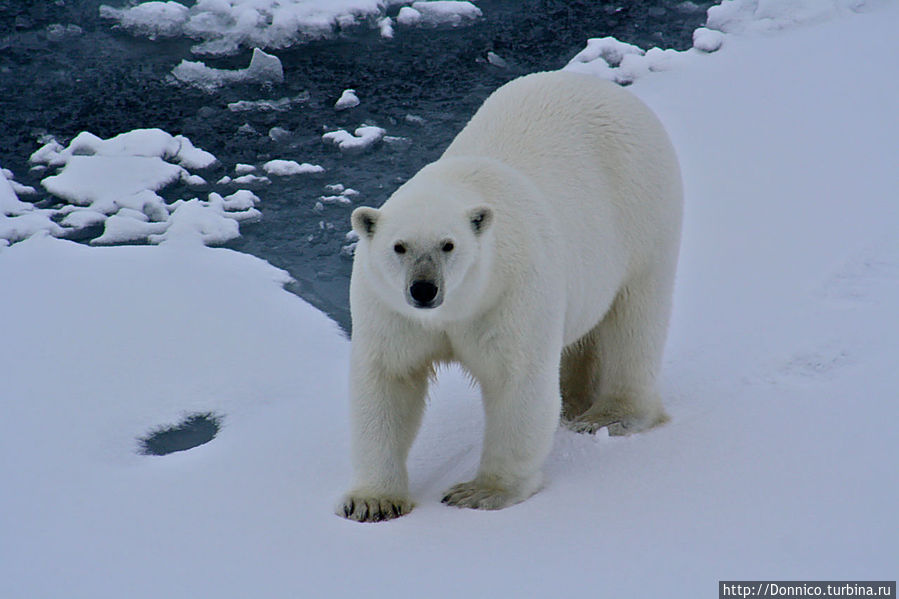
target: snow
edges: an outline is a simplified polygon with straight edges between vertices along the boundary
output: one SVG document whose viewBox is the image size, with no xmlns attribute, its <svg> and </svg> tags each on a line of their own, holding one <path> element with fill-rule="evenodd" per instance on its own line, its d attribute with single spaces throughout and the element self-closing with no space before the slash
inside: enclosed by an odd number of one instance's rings
<svg viewBox="0 0 899 599">
<path fill-rule="evenodd" d="M 81 597 L 416 596 L 536 596 L 701 597 L 720 580 L 885 580 L 895 573 L 898 483 L 895 469 L 899 339 L 899 224 L 895 103 L 897 93 L 899 4 L 883 2 L 755 35 L 748 23 L 713 54 L 689 50 L 668 70 L 641 77 L 630 88 L 650 105 L 669 129 L 683 165 L 687 203 L 671 334 L 661 384 L 672 422 L 635 437 L 582 436 L 560 429 L 547 467 L 547 488 L 520 505 L 495 513 L 440 506 L 441 491 L 476 469 L 483 416 L 476 391 L 457 370 L 441 371 L 409 463 L 415 511 L 391 523 L 360 525 L 332 516 L 331 508 L 349 481 L 347 387 L 349 344 L 326 317 L 282 288 L 288 275 L 251 256 L 194 243 L 93 248 L 40 235 L 1 249 L 0 452 L 4 493 L 0 497 L 0 595 L 14 597 Z M 196 412 L 222 415 L 224 427 L 208 445 L 160 458 L 138 455 L 138 437 Z M 199 225 L 184 202 L 179 220 L 187 229 Z M 11 198 L 0 180 L 0 198 Z"/>
<path fill-rule="evenodd" d="M 288 176 L 302 174 L 312 174 L 324 172 L 326 170 L 319 165 L 314 165 L 307 163 L 299 163 L 289 160 L 275 159 L 267 162 L 263 165 L 263 170 L 270 175 L 283 176 Z"/>
<path fill-rule="evenodd" d="M 724 34 L 719 31 L 713 30 L 703 27 L 694 30 L 693 35 L 693 47 L 698 50 L 706 52 L 714 52 L 720 49 L 724 42 Z"/>
<path fill-rule="evenodd" d="M 356 107 L 361 103 L 354 89 L 347 89 L 342 92 L 341 96 L 334 105 L 335 110 L 341 111 Z"/>
<path fill-rule="evenodd" d="M 280 83 L 284 81 L 283 68 L 280 59 L 259 49 L 255 47 L 248 68 L 232 70 L 212 68 L 200 61 L 192 61 L 184 60 L 172 69 L 172 75 L 180 82 L 197 87 L 210 93 L 227 84 L 242 83 L 254 83 L 265 84 Z"/>
<path fill-rule="evenodd" d="M 100 16 L 113 22 L 133 35 L 154 39 L 165 37 L 186 37 L 200 41 L 191 48 L 194 53 L 216 55 L 236 54 L 241 47 L 279 49 L 311 40 L 331 37 L 343 30 L 358 25 L 378 28 L 383 39 L 391 39 L 394 34 L 393 21 L 386 13 L 393 5 L 412 4 L 422 24 L 428 26 L 460 26 L 469 24 L 481 17 L 481 12 L 472 2 L 450 1 L 407 2 L 402 0 L 286 0 L 199 0 L 191 6 L 178 2 L 146 2 L 124 9 L 104 5 L 100 7 Z M 401 14 L 412 9 L 407 6 L 401 9 Z"/>
<path fill-rule="evenodd" d="M 325 133 L 322 137 L 323 142 L 332 144 L 338 147 L 341 152 L 350 153 L 350 154 L 363 152 L 373 146 L 384 138 L 386 131 L 380 127 L 372 126 L 361 126 L 351 134 L 345 130 L 341 129 L 333 132 Z"/>
</svg>

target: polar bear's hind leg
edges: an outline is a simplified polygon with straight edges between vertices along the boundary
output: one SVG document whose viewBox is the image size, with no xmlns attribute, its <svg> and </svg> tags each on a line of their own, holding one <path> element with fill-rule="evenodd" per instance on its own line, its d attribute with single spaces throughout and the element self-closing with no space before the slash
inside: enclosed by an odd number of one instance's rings
<svg viewBox="0 0 899 599">
<path fill-rule="evenodd" d="M 658 285 L 670 285 L 666 277 L 643 276 L 636 279 L 621 290 L 611 308 L 589 337 L 595 345 L 595 371 L 593 379 L 598 387 L 592 390 L 594 400 L 589 409 L 569 423 L 569 427 L 578 432 L 593 433 L 607 426 L 611 435 L 625 435 L 645 430 L 664 423 L 669 419 L 656 389 L 656 381 L 665 341 L 670 310 L 670 294 L 659 290 Z"/>
</svg>

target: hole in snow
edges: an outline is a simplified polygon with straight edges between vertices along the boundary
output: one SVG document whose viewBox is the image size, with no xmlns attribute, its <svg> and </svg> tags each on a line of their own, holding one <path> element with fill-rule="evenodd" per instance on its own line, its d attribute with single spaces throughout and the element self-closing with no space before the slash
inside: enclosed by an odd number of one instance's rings
<svg viewBox="0 0 899 599">
<path fill-rule="evenodd" d="M 189 415 L 176 425 L 164 426 L 139 439 L 140 447 L 140 453 L 144 455 L 164 455 L 193 448 L 213 440 L 221 428 L 222 416 L 211 413 L 198 413 Z"/>
</svg>

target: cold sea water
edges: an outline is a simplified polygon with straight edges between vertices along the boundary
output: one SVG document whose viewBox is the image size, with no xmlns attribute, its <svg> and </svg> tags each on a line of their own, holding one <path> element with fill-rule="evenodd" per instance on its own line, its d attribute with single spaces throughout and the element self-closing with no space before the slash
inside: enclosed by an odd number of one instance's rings
<svg viewBox="0 0 899 599">
<path fill-rule="evenodd" d="M 349 330 L 348 287 L 351 258 L 345 250 L 350 211 L 359 204 L 378 206 L 404 181 L 439 155 L 490 92 L 515 76 L 562 67 L 593 37 L 611 36 L 642 47 L 689 48 L 692 31 L 703 23 L 710 2 L 673 0 L 479 0 L 483 18 L 471 25 L 445 29 L 398 28 L 394 39 L 383 39 L 375 27 L 346 27 L 333 38 L 270 51 L 283 62 L 284 83 L 273 85 L 242 84 L 223 87 L 212 93 L 174 83 L 169 73 L 183 59 L 205 61 L 209 66 L 234 69 L 248 66 L 250 49 L 226 58 L 193 57 L 190 39 L 149 40 L 129 34 L 100 16 L 99 5 L 129 6 L 121 0 L 0 0 L 0 165 L 14 171 L 17 181 L 40 189 L 40 173 L 29 172 L 28 156 L 40 147 L 39 138 L 48 134 L 65 143 L 82 130 L 107 138 L 133 129 L 155 127 L 191 138 L 194 144 L 215 154 L 221 163 L 204 177 L 211 182 L 233 173 L 236 163 L 258 165 L 275 158 L 322 165 L 327 170 L 321 174 L 271 178 L 272 183 L 252 189 L 260 198 L 261 222 L 241 225 L 241 237 L 226 246 L 258 256 L 288 271 L 297 281 L 290 289 L 331 316 L 345 330 Z M 322 131 L 344 128 L 351 131 L 362 124 L 376 124 L 401 141 L 381 144 L 359 155 L 346 155 L 322 143 Z M 288 111 L 232 111 L 226 106 L 231 102 L 286 98 L 298 99 Z M 339 183 L 358 192 L 351 204 L 316 202 L 328 193 L 325 186 Z M 346 88 L 356 89 L 361 105 L 338 113 L 333 104 Z M 161 192 L 168 199 L 205 197 L 202 191 L 174 185 Z M 88 241 L 102 231 L 88 229 L 78 234 L 78 241 Z M 22 199 L 50 204 L 52 200 L 44 193 Z M 490 51 L 504 62 L 487 60 Z"/>
</svg>

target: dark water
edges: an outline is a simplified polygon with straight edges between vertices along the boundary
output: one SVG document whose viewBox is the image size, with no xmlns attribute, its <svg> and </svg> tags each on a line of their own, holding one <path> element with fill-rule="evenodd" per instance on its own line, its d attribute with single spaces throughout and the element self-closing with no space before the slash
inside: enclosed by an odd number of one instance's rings
<svg viewBox="0 0 899 599">
<path fill-rule="evenodd" d="M 38 137 L 48 133 L 65 142 L 84 129 L 105 138 L 137 128 L 155 127 L 188 136 L 196 145 L 214 153 L 222 164 L 203 175 L 210 182 L 232 172 L 236 162 L 258 165 L 275 157 L 323 165 L 326 173 L 273 179 L 270 185 L 254 189 L 261 199 L 262 222 L 242 225 L 242 237 L 227 246 L 253 254 L 289 271 L 298 282 L 291 289 L 349 329 L 348 284 L 350 258 L 340 255 L 351 209 L 360 204 L 379 206 L 397 186 L 438 155 L 492 90 L 520 74 L 562 67 L 592 37 L 611 36 L 644 47 L 687 48 L 694 28 L 703 24 L 709 2 L 640 1 L 479 0 L 485 18 L 473 25 L 457 29 L 438 30 L 398 28 L 394 40 L 382 40 L 376 31 L 361 27 L 344 30 L 336 38 L 272 52 L 282 60 L 286 81 L 276 86 L 234 85 L 212 94 L 171 83 L 170 70 L 184 58 L 191 59 L 190 40 L 147 41 L 117 30 L 99 16 L 100 0 L 29 1 L 0 0 L 0 165 L 13 170 L 19 182 L 39 187 L 39 175 L 29 173 L 28 156 L 39 147 Z M 362 155 L 344 156 L 321 142 L 322 129 L 353 129 L 363 123 L 385 127 L 388 135 L 409 138 L 412 143 L 399 147 L 383 144 Z M 228 102 L 297 96 L 308 91 L 309 99 L 286 112 L 232 112 Z M 323 185 L 339 183 L 361 192 L 352 205 L 326 204 L 320 212 L 314 209 L 317 198 L 326 194 Z M 332 106 L 345 88 L 355 88 L 363 104 L 351 110 L 337 113 Z M 234 57 L 206 61 L 211 67 L 242 68 L 249 64 L 249 49 Z M 174 186 L 162 192 L 169 199 L 203 196 L 217 186 L 201 191 Z M 501 69 L 485 61 L 488 52 L 495 52 L 510 65 Z M 106 5 L 124 6 L 123 0 L 105 0 Z M 85 240 L 101 231 L 86 231 L 80 237 Z M 410 113 L 424 121 L 407 122 Z"/>
</svg>

